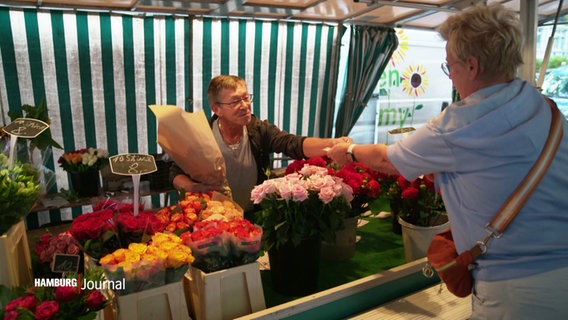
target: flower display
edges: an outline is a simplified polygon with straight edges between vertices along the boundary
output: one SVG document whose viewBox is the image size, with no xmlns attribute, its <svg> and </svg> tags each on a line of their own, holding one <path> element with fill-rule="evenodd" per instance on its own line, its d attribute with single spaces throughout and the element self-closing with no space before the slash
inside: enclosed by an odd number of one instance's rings
<svg viewBox="0 0 568 320">
<path fill-rule="evenodd" d="M 186 231 L 180 235 L 183 242 L 191 248 L 195 259 L 193 266 L 207 273 L 250 263 L 258 259 L 261 247 L 262 229 L 260 226 L 256 226 L 246 219 L 241 219 L 232 221 L 212 220 L 206 220 L 194 223 L 193 231 Z"/>
<path fill-rule="evenodd" d="M 140 212 L 135 216 L 132 211 L 123 211 L 118 213 L 117 222 L 120 242 L 122 247 L 126 247 L 131 243 L 148 242 L 150 236 L 158 232 L 163 231 L 164 226 L 158 218 L 151 212 Z"/>
<path fill-rule="evenodd" d="M 353 190 L 349 185 L 343 182 L 341 178 L 331 175 L 327 168 L 309 164 L 304 164 L 300 171 L 287 174 L 284 177 L 266 180 L 251 191 L 251 200 L 256 204 L 260 204 L 262 210 L 258 213 L 256 222 L 262 225 L 264 249 L 268 250 L 274 246 L 279 247 L 290 241 L 295 247 L 305 238 L 318 237 L 323 240 L 330 241 L 334 240 L 335 233 L 340 227 L 350 208 L 350 203 L 353 198 Z"/>
<path fill-rule="evenodd" d="M 421 226 L 431 226 L 440 224 L 446 221 L 446 213 L 440 192 L 435 190 L 433 181 L 425 177 L 420 177 L 410 182 L 402 176 L 392 176 L 391 179 L 395 181 L 390 186 L 387 193 L 387 197 L 391 202 L 391 210 L 398 210 L 398 215 L 404 220 L 409 223 Z"/>
<path fill-rule="evenodd" d="M 114 212 L 109 209 L 105 209 L 83 214 L 74 219 L 70 231 L 71 235 L 78 241 L 85 253 L 95 259 L 99 259 L 103 256 L 119 248 L 120 244 L 118 238 L 118 232 L 114 220 Z"/>
<path fill-rule="evenodd" d="M 83 172 L 91 170 L 99 170 L 104 167 L 108 163 L 108 159 L 109 155 L 107 151 L 102 149 L 96 148 L 91 147 L 68 152 L 62 155 L 58 160 L 59 165 L 67 172 Z"/>
<path fill-rule="evenodd" d="M 27 215 L 39 196 L 40 188 L 36 177 L 37 171 L 31 168 L 30 164 L 23 164 L 16 162 L 10 169 L 8 163 L 8 158 L 4 154 L 0 154 L 0 235 L 4 234 L 9 229 Z"/>
<path fill-rule="evenodd" d="M 49 270 L 53 269 L 54 254 L 61 254 L 78 255 L 82 254 L 79 243 L 68 231 L 54 235 L 47 233 L 43 234 L 36 243 L 34 252 L 37 257 L 38 261 L 42 268 L 39 272 L 46 274 L 49 274 Z"/>
<path fill-rule="evenodd" d="M 0 318 L 13 320 L 18 319 L 32 319 L 55 320 L 80 319 L 94 319 L 96 315 L 95 313 L 107 306 L 109 302 L 101 292 L 95 289 L 83 288 L 79 280 L 84 281 L 103 281 L 103 276 L 102 269 L 87 271 L 81 278 L 74 274 L 69 275 L 67 279 L 71 285 L 50 287 L 35 287 L 27 289 L 19 288 L 3 291 L 0 297 L 0 305 L 4 306 L 0 311 Z"/>
<path fill-rule="evenodd" d="M 119 281 L 124 278 L 126 282 L 125 288 L 114 291 L 120 295 L 128 294 L 145 290 L 160 286 L 169 283 L 179 281 L 189 266 L 194 260 L 192 253 L 190 248 L 183 244 L 181 238 L 173 234 L 169 234 L 158 232 L 152 236 L 152 239 L 149 244 L 141 243 L 132 243 L 126 248 L 119 249 L 101 258 L 100 263 L 104 270 L 107 277 L 112 280 Z"/>
<path fill-rule="evenodd" d="M 183 198 L 178 204 L 160 209 L 156 214 L 157 218 L 165 225 L 165 230 L 169 232 L 174 232 L 180 234 L 190 229 L 196 221 L 209 220 L 217 220 L 230 221 L 243 219 L 243 211 L 236 206 L 234 202 L 225 199 L 217 200 L 213 200 L 213 193 L 187 192 Z"/>
<path fill-rule="evenodd" d="M 352 162 L 338 168 L 337 164 L 333 163 L 329 158 L 316 157 L 307 159 L 295 160 L 286 168 L 286 174 L 297 172 L 307 164 L 327 168 L 329 174 L 339 177 L 353 189 L 353 198 L 351 201 L 352 210 L 347 213 L 347 217 L 354 217 L 359 215 L 367 210 L 368 202 L 378 197 L 381 191 L 381 186 L 378 180 L 379 173 L 362 163 L 356 162 Z"/>
</svg>

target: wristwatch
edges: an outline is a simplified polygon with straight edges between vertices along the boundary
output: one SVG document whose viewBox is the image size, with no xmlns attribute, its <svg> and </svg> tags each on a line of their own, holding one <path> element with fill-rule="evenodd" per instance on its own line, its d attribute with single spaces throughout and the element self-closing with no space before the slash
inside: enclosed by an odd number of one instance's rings
<svg viewBox="0 0 568 320">
<path fill-rule="evenodd" d="M 347 149 L 346 153 L 349 155 L 350 155 L 352 162 L 357 162 L 356 158 L 353 152 L 354 147 L 358 145 L 356 144 L 350 144 Z"/>
</svg>

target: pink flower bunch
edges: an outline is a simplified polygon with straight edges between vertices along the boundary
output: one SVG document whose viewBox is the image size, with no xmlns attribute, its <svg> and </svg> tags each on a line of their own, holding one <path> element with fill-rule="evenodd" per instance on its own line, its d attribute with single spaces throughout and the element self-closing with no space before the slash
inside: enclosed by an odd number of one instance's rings
<svg viewBox="0 0 568 320">
<path fill-rule="evenodd" d="M 55 254 L 62 254 L 79 255 L 81 251 L 79 244 L 76 239 L 72 236 L 70 232 L 63 232 L 57 235 L 52 235 L 48 233 L 43 234 L 35 246 L 35 252 L 39 259 L 39 263 L 51 266 Z"/>
<path fill-rule="evenodd" d="M 275 246 L 280 247 L 290 241 L 295 247 L 303 238 L 316 237 L 329 241 L 333 240 L 335 233 L 341 226 L 343 220 L 351 209 L 349 204 L 353 198 L 353 189 L 340 178 L 335 176 L 325 167 L 304 163 L 301 168 L 280 178 L 270 179 L 255 187 L 251 193 L 251 199 L 255 204 L 259 204 L 262 209 L 256 216 L 256 222 L 263 227 L 263 246 L 266 251 Z"/>
<path fill-rule="evenodd" d="M 319 200 L 326 204 L 331 202 L 338 197 L 344 197 L 349 203 L 353 198 L 353 190 L 349 185 L 343 182 L 341 178 L 330 175 L 327 168 L 306 164 L 298 172 L 294 172 L 280 178 L 266 180 L 260 185 L 254 188 L 251 193 L 251 200 L 256 204 L 260 204 L 265 198 L 276 197 L 283 200 L 301 202 L 309 198 L 311 194 L 316 194 Z"/>
</svg>

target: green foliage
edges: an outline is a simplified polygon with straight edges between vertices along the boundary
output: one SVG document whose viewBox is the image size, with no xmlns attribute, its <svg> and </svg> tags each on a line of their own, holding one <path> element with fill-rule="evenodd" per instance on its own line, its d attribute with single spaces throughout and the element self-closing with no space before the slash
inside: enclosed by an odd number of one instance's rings
<svg viewBox="0 0 568 320">
<path fill-rule="evenodd" d="M 40 191 L 39 185 L 37 181 L 37 171 L 32 168 L 29 164 L 25 164 L 15 163 L 12 168 L 8 168 L 8 158 L 4 155 L 0 153 L 0 235 L 6 232 L 12 226 L 20 221 L 29 211 L 37 199 Z"/>
<path fill-rule="evenodd" d="M 48 115 L 48 111 L 46 105 L 45 100 L 43 100 L 38 107 L 32 106 L 27 104 L 22 106 L 20 112 L 16 112 L 10 111 L 8 114 L 13 122 L 16 118 L 31 118 L 35 119 L 40 120 L 50 125 L 50 120 Z M 51 132 L 49 127 L 39 135 L 31 140 L 30 144 L 31 150 L 35 147 L 41 150 L 45 150 L 49 147 L 62 148 L 52 137 Z"/>
</svg>

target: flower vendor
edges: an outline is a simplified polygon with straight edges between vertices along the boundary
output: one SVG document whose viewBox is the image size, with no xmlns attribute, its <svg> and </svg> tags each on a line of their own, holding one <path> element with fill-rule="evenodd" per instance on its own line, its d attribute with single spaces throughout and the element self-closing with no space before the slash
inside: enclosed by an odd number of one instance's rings
<svg viewBox="0 0 568 320">
<path fill-rule="evenodd" d="M 234 201 L 242 207 L 248 214 L 255 208 L 250 199 L 250 193 L 254 186 L 263 182 L 267 177 L 265 172 L 270 166 L 270 153 L 283 153 L 292 158 L 299 159 L 325 155 L 324 149 L 332 146 L 340 142 L 350 142 L 350 138 L 316 138 L 293 135 L 281 130 L 273 124 L 256 118 L 251 112 L 251 105 L 254 97 L 248 90 L 244 79 L 236 76 L 226 75 L 220 75 L 211 80 L 207 92 L 208 100 L 215 115 L 209 121 L 216 141 L 224 158 L 226 167 L 226 175 Z M 205 185 L 193 180 L 181 170 L 179 166 L 174 164 L 170 170 L 170 177 L 175 188 L 188 191 L 199 192 L 214 190 L 221 190 L 221 186 L 215 186 Z"/>
</svg>

